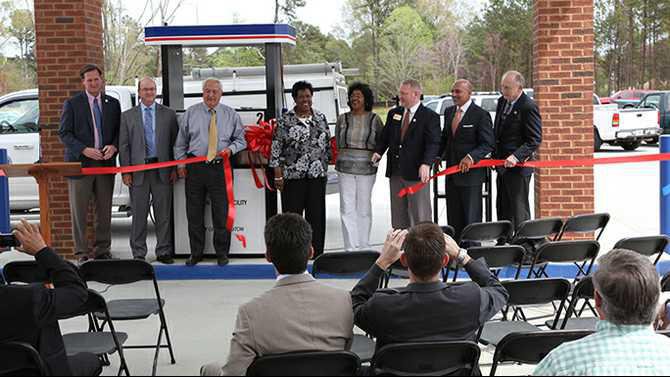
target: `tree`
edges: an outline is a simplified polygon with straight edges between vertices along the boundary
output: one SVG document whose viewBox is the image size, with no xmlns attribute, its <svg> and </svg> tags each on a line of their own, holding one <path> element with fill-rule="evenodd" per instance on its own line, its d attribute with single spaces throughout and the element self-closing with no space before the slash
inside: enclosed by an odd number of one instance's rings
<svg viewBox="0 0 670 377">
<path fill-rule="evenodd" d="M 2 27 L 0 30 L 0 34 L 4 40 L 0 45 L 14 45 L 18 50 L 17 58 L 16 62 L 20 68 L 21 73 L 28 83 L 34 84 L 36 76 L 36 69 L 34 52 L 35 42 L 35 31 L 34 18 L 32 10 L 32 2 L 28 1 L 3 1 L 0 5 L 0 15 L 2 15 Z"/>
<path fill-rule="evenodd" d="M 380 58 L 377 62 L 381 75 L 378 87 L 379 94 L 383 97 L 390 98 L 397 92 L 398 85 L 405 79 L 410 78 L 421 79 L 424 75 L 423 66 L 419 62 L 419 52 L 431 46 L 433 41 L 433 36 L 429 27 L 414 8 L 407 6 L 402 6 L 393 11 L 390 16 L 386 19 L 383 30 L 383 36 L 380 40 Z"/>
<path fill-rule="evenodd" d="M 275 0 L 274 23 L 279 23 L 282 19 L 286 21 L 291 22 L 296 19 L 296 13 L 297 9 L 306 6 L 306 0 Z"/>
<path fill-rule="evenodd" d="M 533 7 L 532 0 L 491 0 L 483 13 L 477 17 L 467 26 L 464 40 L 466 53 L 466 75 L 473 79 L 475 86 L 492 90 L 496 89 L 501 74 L 505 71 L 512 69 L 519 71 L 527 78 L 528 84 L 532 87 L 533 65 Z"/>
<path fill-rule="evenodd" d="M 381 48 L 379 40 L 382 35 L 386 20 L 391 14 L 396 9 L 403 5 L 414 4 L 413 0 L 347 0 L 345 9 L 349 19 L 346 21 L 349 26 L 351 39 L 355 39 L 363 35 L 370 39 L 372 67 L 372 81 L 373 87 L 378 87 L 380 78 L 378 64 L 380 62 Z M 363 54 L 363 51 L 358 52 Z"/>
</svg>

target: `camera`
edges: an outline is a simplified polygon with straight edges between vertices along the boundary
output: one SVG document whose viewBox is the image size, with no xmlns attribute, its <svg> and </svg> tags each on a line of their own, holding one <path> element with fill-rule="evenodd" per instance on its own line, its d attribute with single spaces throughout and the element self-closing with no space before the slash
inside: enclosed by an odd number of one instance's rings
<svg viewBox="0 0 670 377">
<path fill-rule="evenodd" d="M 8 233 L 10 234 L 0 234 L 0 248 L 11 248 L 20 246 L 20 244 L 16 238 L 14 234 Z"/>
</svg>

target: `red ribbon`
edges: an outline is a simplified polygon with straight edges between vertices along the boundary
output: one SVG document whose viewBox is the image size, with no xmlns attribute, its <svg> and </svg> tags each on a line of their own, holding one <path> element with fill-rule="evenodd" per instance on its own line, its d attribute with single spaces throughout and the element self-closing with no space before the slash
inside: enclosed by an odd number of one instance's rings
<svg viewBox="0 0 670 377">
<path fill-rule="evenodd" d="M 207 156 L 195 157 L 182 160 L 130 166 L 118 167 L 92 168 L 81 168 L 81 175 L 87 175 L 85 176 L 96 175 L 126 174 L 173 167 L 183 165 L 188 165 L 207 161 Z M 234 198 L 233 179 L 233 172 L 229 156 L 222 153 L 219 155 L 223 160 L 223 168 L 225 173 L 226 185 L 226 191 L 228 202 L 228 214 L 226 222 L 226 227 L 228 231 L 232 233 L 236 216 L 236 210 Z M 241 234 L 236 234 L 237 239 L 241 241 L 244 249 L 246 247 L 246 238 Z"/>
<path fill-rule="evenodd" d="M 546 161 L 530 161 L 516 165 L 516 167 L 523 168 L 548 168 L 577 167 L 601 165 L 613 164 L 634 163 L 665 161 L 670 161 L 670 152 L 663 154 L 656 154 L 628 157 L 621 157 L 590 159 L 564 160 Z M 413 195 L 420 191 L 431 181 L 443 176 L 448 176 L 460 173 L 459 166 L 453 166 L 436 174 L 429 179 L 429 182 L 421 183 L 402 189 L 398 194 L 399 197 L 404 197 L 408 195 Z M 505 160 L 482 160 L 481 162 L 472 166 L 471 169 L 495 167 L 501 167 L 505 165 Z"/>
<path fill-rule="evenodd" d="M 265 189 L 274 190 L 270 187 L 265 170 L 261 168 L 261 172 L 263 176 L 263 180 L 262 182 L 256 170 L 255 158 L 261 156 L 268 160 L 270 159 L 271 153 L 273 135 L 276 127 L 276 120 L 273 119 L 268 122 L 262 121 L 255 125 L 245 126 L 245 138 L 247 142 L 247 149 L 249 152 L 249 158 L 253 177 L 255 184 L 258 189 L 267 188 Z M 259 161 L 258 166 L 263 164 Z"/>
</svg>

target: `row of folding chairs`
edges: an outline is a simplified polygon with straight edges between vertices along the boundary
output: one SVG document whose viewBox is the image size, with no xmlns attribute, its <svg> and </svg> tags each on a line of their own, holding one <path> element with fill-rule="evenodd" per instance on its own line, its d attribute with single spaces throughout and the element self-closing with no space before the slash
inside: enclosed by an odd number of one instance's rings
<svg viewBox="0 0 670 377">
<path fill-rule="evenodd" d="M 79 267 L 78 271 L 84 282 L 94 282 L 111 286 L 131 284 L 145 281 L 153 283 L 154 298 L 127 299 L 107 301 L 96 291 L 89 289 L 88 300 L 81 309 L 60 320 L 78 317 L 86 317 L 88 321 L 88 331 L 66 334 L 63 337 L 68 357 L 81 353 L 92 353 L 99 356 L 105 365 L 110 365 L 108 356 L 118 352 L 120 361 L 119 374 L 131 375 L 123 351 L 129 349 L 154 349 L 152 375 L 156 376 L 159 353 L 161 349 L 168 349 L 172 364 L 176 363 L 164 309 L 165 300 L 161 298 L 160 291 L 153 266 L 145 261 L 133 260 L 108 260 L 104 261 L 89 261 Z M 157 342 L 150 345 L 126 345 L 128 338 L 127 333 L 116 331 L 114 321 L 130 321 L 147 319 L 157 315 L 160 323 Z M 38 267 L 35 261 L 9 262 L 3 269 L 4 280 L 9 284 L 20 284 L 43 283 L 48 279 Z"/>
<path fill-rule="evenodd" d="M 407 376 L 412 375 L 435 376 L 466 376 L 479 375 L 480 349 L 474 342 L 433 342 L 394 344 L 383 347 L 375 356 L 366 375 L 379 376 Z M 257 358 L 247 370 L 247 376 L 350 376 L 361 375 L 361 361 L 355 354 L 345 351 L 335 352 L 300 352 L 277 355 L 270 355 Z M 564 343 L 579 340 L 594 333 L 586 330 L 567 331 L 563 330 L 520 332 L 510 334 L 504 337 L 496 348 L 489 376 L 495 376 L 500 366 L 506 363 L 537 365 L 553 350 Z M 659 332 L 663 335 L 670 336 L 670 332 Z"/>
</svg>

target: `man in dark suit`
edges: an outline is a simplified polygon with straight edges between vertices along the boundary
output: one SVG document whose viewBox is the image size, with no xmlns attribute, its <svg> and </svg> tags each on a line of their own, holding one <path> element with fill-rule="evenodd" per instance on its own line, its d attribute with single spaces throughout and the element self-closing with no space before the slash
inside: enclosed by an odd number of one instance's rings
<svg viewBox="0 0 670 377">
<path fill-rule="evenodd" d="M 470 170 L 472 166 L 492 153 L 494 149 L 494 137 L 492 123 L 489 113 L 471 101 L 473 86 L 468 80 L 457 80 L 452 87 L 452 95 L 455 105 L 446 109 L 444 116 L 445 121 L 439 155 L 450 166 L 458 165 L 462 173 L 447 177 L 447 212 L 449 225 L 453 226 L 456 232 L 456 239 L 460 238 L 463 229 L 470 224 L 482 222 L 482 185 L 486 178 L 486 171 L 482 169 Z"/>
<path fill-rule="evenodd" d="M 539 110 L 535 102 L 524 93 L 525 79 L 519 72 L 510 71 L 503 76 L 501 87 L 503 94 L 498 103 L 495 124 L 496 146 L 494 158 L 505 160 L 504 168 L 497 168 L 497 208 L 498 220 L 510 220 L 514 227 L 531 218 L 529 198 L 529 190 L 530 182 L 533 172 L 533 168 L 519 168 L 514 166 L 520 163 L 535 159 L 535 154 L 542 141 L 542 122 Z"/>
<path fill-rule="evenodd" d="M 81 162 L 82 167 L 111 167 L 116 166 L 121 109 L 118 100 L 104 94 L 104 83 L 101 69 L 94 65 L 85 65 L 79 75 L 86 90 L 65 101 L 62 114 L 59 135 L 65 146 L 65 162 Z M 100 176 L 72 177 L 68 178 L 70 206 L 75 243 L 75 253 L 81 262 L 91 259 L 111 259 L 111 211 L 114 186 L 114 175 L 104 175 Z M 91 196 L 96 200 L 95 252 L 90 254 L 86 235 L 88 208 Z"/>
<path fill-rule="evenodd" d="M 395 230 L 390 233 L 378 260 L 351 292 L 355 325 L 376 338 L 378 349 L 388 344 L 410 342 L 437 341 L 475 341 L 479 328 L 503 308 L 509 297 L 507 291 L 490 271 L 483 260 L 474 261 L 448 236 L 444 235 L 440 227 L 426 222 L 406 231 Z M 377 290 L 379 280 L 387 269 L 398 260 L 409 270 L 410 283 L 406 288 Z M 456 260 L 467 272 L 473 281 L 459 285 L 447 285 L 441 281 L 440 274 L 442 267 L 448 265 L 450 260 Z M 404 253 L 399 249 L 404 246 Z"/>
<path fill-rule="evenodd" d="M 119 160 L 122 166 L 149 164 L 174 160 L 174 146 L 179 128 L 175 111 L 156 103 L 156 84 L 152 78 L 143 78 L 137 86 L 141 101 L 139 105 L 123 113 L 121 119 Z M 176 168 L 169 168 L 123 175 L 123 183 L 130 188 L 133 214 L 130 244 L 134 258 L 144 260 L 147 254 L 147 218 L 150 204 L 152 202 L 156 221 L 156 233 L 157 237 L 156 254 L 158 261 L 165 264 L 172 264 L 173 245 L 171 228 L 173 185 L 177 178 Z"/>
<path fill-rule="evenodd" d="M 15 236 L 21 245 L 20 251 L 36 258 L 40 274 L 55 288 L 49 288 L 41 284 L 0 286 L 0 324 L 0 342 L 18 342 L 30 344 L 39 352 L 51 375 L 76 375 L 80 376 L 99 375 L 102 371 L 101 364 L 94 354 L 81 354 L 68 359 L 58 323 L 59 318 L 65 318 L 77 312 L 87 300 L 88 295 L 86 285 L 81 279 L 73 266 L 62 259 L 46 245 L 40 234 L 38 226 L 23 221 L 16 227 Z"/>
<path fill-rule="evenodd" d="M 431 167 L 439 153 L 440 133 L 440 120 L 437 114 L 422 105 L 420 100 L 422 93 L 421 85 L 416 80 L 406 80 L 400 87 L 399 94 L 401 107 L 396 108 L 389 111 L 381 140 L 377 145 L 375 153 L 372 158 L 373 165 L 378 163 L 385 152 L 389 150 L 386 175 L 390 180 L 392 219 L 392 226 L 396 229 L 405 229 L 420 223 L 432 220 L 432 210 L 429 184 L 414 195 L 409 195 L 403 198 L 397 197 L 400 190 L 414 185 L 420 182 L 428 183 L 431 173 Z"/>
</svg>

